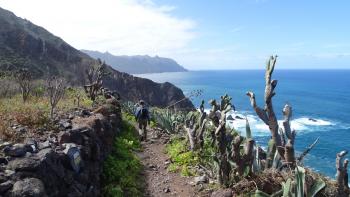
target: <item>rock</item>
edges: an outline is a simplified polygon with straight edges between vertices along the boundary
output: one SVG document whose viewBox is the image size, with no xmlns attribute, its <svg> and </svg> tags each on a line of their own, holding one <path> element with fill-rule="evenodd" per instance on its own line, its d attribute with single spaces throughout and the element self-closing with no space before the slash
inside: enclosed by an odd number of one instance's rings
<svg viewBox="0 0 350 197">
<path fill-rule="evenodd" d="M 71 120 L 75 118 L 75 115 L 71 114 L 69 114 L 68 116 L 68 120 L 69 119 Z"/>
<path fill-rule="evenodd" d="M 6 192 L 7 191 L 12 188 L 13 184 L 13 182 L 9 180 L 0 184 L 0 194 L 2 194 Z"/>
<path fill-rule="evenodd" d="M 11 170 L 5 170 L 4 172 L 6 177 L 10 177 L 14 175 L 15 173 L 15 171 Z"/>
<path fill-rule="evenodd" d="M 27 132 L 27 128 L 25 127 L 18 127 L 17 129 L 16 127 L 16 132 L 21 133 L 22 133 L 22 134 Z"/>
<path fill-rule="evenodd" d="M 4 152 L 6 156 L 19 157 L 25 156 L 26 152 L 28 151 L 28 147 L 23 144 L 16 144 L 12 146 L 8 146 L 4 148 Z"/>
<path fill-rule="evenodd" d="M 38 152 L 38 143 L 34 140 L 30 138 L 29 138 L 25 140 L 25 145 L 27 149 L 28 152 L 34 153 Z"/>
<path fill-rule="evenodd" d="M 49 140 L 47 140 L 44 142 L 39 143 L 38 148 L 40 150 L 47 148 L 51 147 L 50 146 L 50 144 Z"/>
<path fill-rule="evenodd" d="M 218 190 L 212 193 L 211 196 L 212 197 L 233 197 L 232 190 L 230 189 L 222 189 Z"/>
<path fill-rule="evenodd" d="M 8 179 L 8 177 L 4 174 L 6 173 L 1 172 L 0 175 L 0 183 L 6 182 Z"/>
<path fill-rule="evenodd" d="M 239 119 L 243 120 L 244 118 L 241 117 L 237 115 L 236 114 L 235 119 Z"/>
<path fill-rule="evenodd" d="M 227 120 L 233 120 L 235 119 L 231 116 L 233 115 L 228 115 L 227 118 Z"/>
<path fill-rule="evenodd" d="M 8 164 L 8 160 L 4 157 L 1 157 L 0 155 L 0 164 L 6 164 L 4 165 Z"/>
<path fill-rule="evenodd" d="M 80 151 L 76 145 L 77 144 L 71 143 L 63 144 L 64 148 L 65 147 L 64 153 L 68 156 L 70 163 L 71 166 L 73 170 L 77 173 L 79 173 L 80 169 L 82 166 L 82 161 Z"/>
<path fill-rule="evenodd" d="M 0 150 L 4 149 L 4 148 L 12 145 L 12 143 L 8 142 L 4 142 L 0 144 Z"/>
<path fill-rule="evenodd" d="M 18 181 L 14 184 L 11 192 L 11 196 L 16 197 L 21 197 L 25 196 L 38 197 L 46 196 L 43 182 L 39 179 L 35 178 L 26 178 L 26 179 Z"/>
<path fill-rule="evenodd" d="M 205 175 L 201 176 L 199 176 L 194 178 L 194 184 L 196 185 L 204 183 L 208 183 L 209 182 L 209 178 Z"/>
<path fill-rule="evenodd" d="M 60 120 L 59 123 L 60 127 L 64 128 L 65 129 L 71 129 L 72 128 L 72 124 L 70 119 L 66 120 Z"/>
<path fill-rule="evenodd" d="M 170 188 L 168 187 L 166 188 L 164 188 L 163 191 L 165 193 L 170 193 Z"/>
<path fill-rule="evenodd" d="M 309 120 L 313 122 L 317 122 L 317 120 L 312 118 L 309 118 Z"/>
<path fill-rule="evenodd" d="M 16 171 L 34 171 L 38 169 L 40 165 L 40 161 L 38 159 L 31 157 L 27 157 L 23 158 L 19 158 L 9 161 L 8 166 L 7 164 L 7 169 L 13 170 Z"/>
<path fill-rule="evenodd" d="M 83 109 L 80 114 L 82 116 L 90 116 L 91 114 L 91 112 L 89 110 L 85 109 Z"/>
</svg>

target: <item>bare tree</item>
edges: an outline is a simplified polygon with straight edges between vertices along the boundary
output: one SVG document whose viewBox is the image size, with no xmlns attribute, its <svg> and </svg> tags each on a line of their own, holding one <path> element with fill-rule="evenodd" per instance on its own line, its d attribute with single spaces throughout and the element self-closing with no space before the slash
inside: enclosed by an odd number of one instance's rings
<svg viewBox="0 0 350 197">
<path fill-rule="evenodd" d="M 63 97 L 65 92 L 65 87 L 66 89 L 65 83 L 63 79 L 57 79 L 56 77 L 52 77 L 47 80 L 46 86 L 49 99 L 51 108 L 50 113 L 50 117 L 53 118 L 54 111 L 58 103 Z"/>
<path fill-rule="evenodd" d="M 84 89 L 88 97 L 94 102 L 95 102 L 97 96 L 101 94 L 102 94 L 102 90 L 103 82 L 102 78 L 108 74 L 106 71 L 106 64 L 99 59 L 98 58 L 97 65 L 92 67 L 88 70 L 86 70 L 87 77 L 89 84 L 85 85 L 84 84 Z"/>
<path fill-rule="evenodd" d="M 23 102 L 26 102 L 30 94 L 32 87 L 32 76 L 28 69 L 24 68 L 19 70 L 15 73 L 15 81 L 19 84 L 21 91 Z"/>
</svg>

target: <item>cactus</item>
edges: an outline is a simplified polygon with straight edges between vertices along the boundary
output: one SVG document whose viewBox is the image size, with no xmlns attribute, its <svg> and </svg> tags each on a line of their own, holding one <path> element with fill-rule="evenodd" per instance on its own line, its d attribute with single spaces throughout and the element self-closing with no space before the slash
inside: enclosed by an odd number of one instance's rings
<svg viewBox="0 0 350 197">
<path fill-rule="evenodd" d="M 184 127 L 188 135 L 191 150 L 195 150 L 198 148 L 202 148 L 204 144 L 204 135 L 205 127 L 207 122 L 206 117 L 207 116 L 205 112 L 204 111 L 204 106 L 199 107 L 201 108 L 200 113 L 198 118 L 198 112 L 190 112 L 187 116 Z"/>
<path fill-rule="evenodd" d="M 213 99 L 209 101 L 211 108 L 208 118 L 210 119 L 212 124 L 215 128 L 211 130 L 212 144 L 215 147 L 216 151 L 214 160 L 216 160 L 218 164 L 217 174 L 220 185 L 228 186 L 229 180 L 229 176 L 231 171 L 231 167 L 229 162 L 230 156 L 227 150 L 227 145 L 230 143 L 226 140 L 228 139 L 228 134 L 226 131 L 226 113 L 232 109 L 231 102 L 231 98 L 227 95 L 221 97 L 221 106 Z"/>
<path fill-rule="evenodd" d="M 253 153 L 255 141 L 252 138 L 252 137 L 248 120 L 246 120 L 246 136 L 245 140 L 242 136 L 236 136 L 233 141 L 231 150 L 232 150 L 231 158 L 234 163 L 235 163 L 236 169 L 236 170 L 241 177 L 245 171 L 247 175 L 251 173 L 253 168 L 252 168 L 254 160 L 254 151 Z M 241 149 L 240 147 L 244 140 L 245 142 L 243 150 L 244 150 L 242 154 Z"/>
<path fill-rule="evenodd" d="M 347 159 L 344 160 L 344 158 L 347 154 L 349 152 L 345 151 L 341 151 L 340 153 L 337 153 L 336 161 L 336 165 L 337 173 L 336 178 L 338 186 L 338 195 L 341 196 L 347 196 L 349 195 L 348 176 L 348 171 L 347 167 L 348 167 L 349 160 Z"/>
<path fill-rule="evenodd" d="M 296 134 L 295 130 L 292 130 L 290 126 L 290 120 L 292 116 L 292 107 L 288 104 L 285 105 L 282 111 L 284 116 L 283 125 L 283 129 L 279 128 L 278 122 L 273 108 L 272 98 L 276 94 L 274 91 L 277 85 L 277 80 L 271 80 L 272 75 L 276 64 L 277 56 L 271 56 L 269 60 L 267 61 L 265 77 L 265 93 L 264 98 L 265 104 L 264 108 L 259 107 L 256 103 L 256 99 L 254 93 L 250 91 L 246 93 L 248 97 L 249 95 L 251 105 L 254 109 L 259 118 L 268 126 L 271 134 L 271 139 L 269 143 L 267 158 L 265 165 L 266 168 L 272 167 L 274 158 L 280 158 L 282 162 L 282 167 L 288 166 L 291 167 L 296 167 L 296 161 L 294 147 L 295 138 Z M 301 159 L 309 152 L 305 151 L 305 155 L 302 156 Z M 277 157 L 275 151 L 279 152 Z M 274 165 L 275 167 L 280 165 Z"/>
</svg>

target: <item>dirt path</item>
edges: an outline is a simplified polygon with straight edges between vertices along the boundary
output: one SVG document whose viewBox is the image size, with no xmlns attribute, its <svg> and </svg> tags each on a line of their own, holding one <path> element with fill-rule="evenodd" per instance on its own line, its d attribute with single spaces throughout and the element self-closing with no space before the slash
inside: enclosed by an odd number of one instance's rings
<svg viewBox="0 0 350 197">
<path fill-rule="evenodd" d="M 183 197 L 189 197 L 196 196 L 194 187 L 189 184 L 193 178 L 189 178 L 183 177 L 178 173 L 172 173 L 167 171 L 167 167 L 170 162 L 168 157 L 165 152 L 165 145 L 169 139 L 169 136 L 165 135 L 161 135 L 155 131 L 149 131 L 148 136 L 148 141 L 142 143 L 143 147 L 143 151 L 138 153 L 137 154 L 143 163 L 144 167 L 143 175 L 145 176 L 146 186 L 145 196 L 158 197 L 176 196 Z"/>
</svg>

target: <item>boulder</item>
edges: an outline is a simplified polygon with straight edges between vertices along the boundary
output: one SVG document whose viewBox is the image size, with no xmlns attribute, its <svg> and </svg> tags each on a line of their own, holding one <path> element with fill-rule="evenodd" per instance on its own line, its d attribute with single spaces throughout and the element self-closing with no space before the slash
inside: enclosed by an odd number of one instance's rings
<svg viewBox="0 0 350 197">
<path fill-rule="evenodd" d="M 0 194 L 2 194 L 6 192 L 7 191 L 12 188 L 13 184 L 13 182 L 9 180 L 0 184 Z"/>
<path fill-rule="evenodd" d="M 59 126 L 62 128 L 67 129 L 71 129 L 72 128 L 72 124 L 70 119 L 66 119 L 68 120 L 60 120 L 59 122 Z"/>
<path fill-rule="evenodd" d="M 27 132 L 27 128 L 25 127 L 18 127 L 17 129 L 16 127 L 16 132 L 23 134 Z"/>
<path fill-rule="evenodd" d="M 201 176 L 199 176 L 194 178 L 194 184 L 196 185 L 200 184 L 207 183 L 209 182 L 209 178 L 205 175 Z"/>
<path fill-rule="evenodd" d="M 236 114 L 235 119 L 239 119 L 242 120 L 245 119 L 241 117 L 237 115 Z"/>
<path fill-rule="evenodd" d="M 82 166 L 82 161 L 80 151 L 76 144 L 70 143 L 66 144 L 64 144 L 62 145 L 66 148 L 65 149 L 63 152 L 67 155 L 72 169 L 77 173 L 79 173 L 80 169 Z"/>
<path fill-rule="evenodd" d="M 8 142 L 4 142 L 0 144 L 0 150 L 1 150 L 7 147 L 12 145 L 12 143 Z"/>
<path fill-rule="evenodd" d="M 5 164 L 5 166 L 8 162 L 8 160 L 4 157 L 0 156 L 0 164 Z"/>
<path fill-rule="evenodd" d="M 40 164 L 40 160 L 36 159 L 38 158 L 30 157 L 26 157 L 22 158 L 18 158 L 10 161 L 9 162 L 7 166 L 7 169 L 17 171 L 35 171 L 39 168 Z"/>
<path fill-rule="evenodd" d="M 12 189 L 11 194 L 11 196 L 16 197 L 40 197 L 47 196 L 45 192 L 45 188 L 43 183 L 40 179 L 34 178 L 25 178 L 25 179 L 15 182 Z"/>
<path fill-rule="evenodd" d="M 233 115 L 228 115 L 227 118 L 227 120 L 233 120 L 235 119 L 231 116 Z"/>
<path fill-rule="evenodd" d="M 233 197 L 232 190 L 230 189 L 222 189 L 218 190 L 212 193 L 211 196 L 212 197 Z"/>
<path fill-rule="evenodd" d="M 18 157 L 22 157 L 26 155 L 26 153 L 29 149 L 30 152 L 31 147 L 30 149 L 27 148 L 29 147 L 23 144 L 16 144 L 12 146 L 8 146 L 3 149 L 4 152 L 6 156 Z"/>
</svg>

